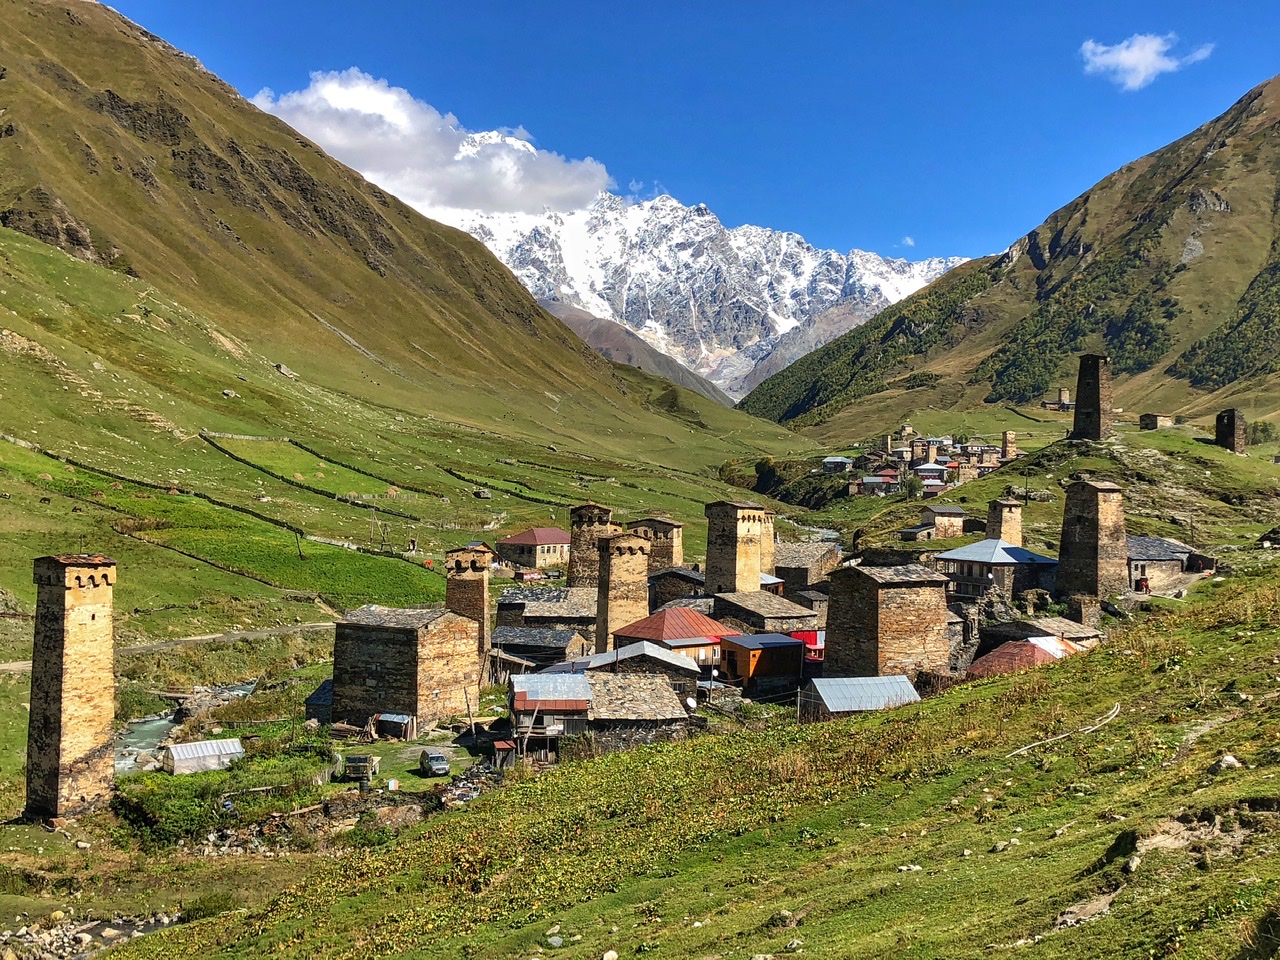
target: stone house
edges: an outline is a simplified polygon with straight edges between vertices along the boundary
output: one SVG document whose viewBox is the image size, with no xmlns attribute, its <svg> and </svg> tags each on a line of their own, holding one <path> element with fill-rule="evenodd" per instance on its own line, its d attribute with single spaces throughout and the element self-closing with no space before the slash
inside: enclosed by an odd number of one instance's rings
<svg viewBox="0 0 1280 960">
<path fill-rule="evenodd" d="M 529 529 L 498 542 L 497 551 L 504 561 L 512 565 L 531 568 L 565 567 L 569 560 L 570 534 L 558 528 L 539 527 Z"/>
<path fill-rule="evenodd" d="M 950 661 L 951 647 L 946 590 L 947 576 L 918 564 L 881 567 L 862 566 L 841 568 L 832 575 L 832 599 L 828 614 L 824 676 L 838 677 L 904 674 L 913 677 L 922 672 L 947 673 Z"/>
<path fill-rule="evenodd" d="M 467 714 L 468 703 L 476 703 L 479 689 L 478 623 L 443 609 L 401 609 L 368 605 L 349 612 L 335 627 L 332 719 L 361 727 L 376 713 L 399 713 L 414 717 L 421 723 Z"/>
<path fill-rule="evenodd" d="M 899 538 L 905 541 L 915 541 L 939 539 L 947 539 L 963 536 L 967 513 L 965 509 L 956 505 L 943 504 L 922 508 L 920 516 L 920 523 L 899 530 Z"/>
<path fill-rule="evenodd" d="M 775 576 L 782 580 L 784 596 L 791 598 L 802 592 L 811 590 L 814 586 L 827 580 L 830 573 L 840 565 L 841 549 L 838 543 L 827 541 L 810 541 L 806 542 L 780 543 L 775 546 Z"/>
<path fill-rule="evenodd" d="M 854 461 L 848 457 L 838 456 L 831 456 L 823 459 L 821 467 L 822 472 L 826 474 L 843 473 L 849 472 L 853 468 Z"/>
<path fill-rule="evenodd" d="M 607 651 L 552 666 L 543 672 L 552 673 L 580 673 L 599 672 L 619 674 L 639 674 L 663 676 L 673 688 L 687 697 L 696 694 L 696 684 L 702 673 L 700 666 L 689 657 L 649 641 L 641 641 Z"/>
<path fill-rule="evenodd" d="M 817 615 L 814 611 L 764 590 L 715 594 L 713 599 L 712 618 L 744 632 L 757 633 L 787 633 L 798 630 L 815 629 Z"/>
<path fill-rule="evenodd" d="M 505 626 L 496 629 L 492 636 L 493 649 L 522 659 L 539 668 L 588 655 L 593 649 L 577 629 L 534 626 L 511 627 Z"/>
<path fill-rule="evenodd" d="M 1159 592 L 1180 586 L 1183 578 L 1188 573 L 1197 574 L 1213 570 L 1216 565 L 1214 559 L 1198 552 L 1192 547 L 1173 539 L 1153 536 L 1131 535 L 1126 537 L 1128 557 L 1130 590 L 1141 591 L 1144 579 L 1152 592 Z"/>
<path fill-rule="evenodd" d="M 935 559 L 936 568 L 948 577 L 948 591 L 953 597 L 978 599 L 993 589 L 1010 600 L 1031 589 L 1050 590 L 1058 561 L 999 539 L 985 539 L 975 543 L 939 553 Z"/>
<path fill-rule="evenodd" d="M 534 587 L 530 588 L 507 588 L 498 598 L 496 623 L 498 627 L 535 627 L 577 631 L 594 649 L 597 614 L 598 591 L 596 587 Z"/>
<path fill-rule="evenodd" d="M 674 566 L 650 572 L 649 581 L 650 608 L 655 609 L 663 607 L 675 600 L 687 597 L 699 597 L 704 594 L 705 584 L 705 574 L 694 566 Z"/>
<path fill-rule="evenodd" d="M 1139 426 L 1140 430 L 1148 431 L 1171 428 L 1174 424 L 1174 420 L 1170 416 L 1151 413 L 1144 413 L 1139 416 Z"/>
</svg>

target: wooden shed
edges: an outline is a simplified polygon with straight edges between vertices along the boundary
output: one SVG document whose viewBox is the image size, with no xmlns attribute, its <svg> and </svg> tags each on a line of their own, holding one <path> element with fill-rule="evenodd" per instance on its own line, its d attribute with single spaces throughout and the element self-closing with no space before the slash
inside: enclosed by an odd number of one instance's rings
<svg viewBox="0 0 1280 960">
<path fill-rule="evenodd" d="M 741 684 L 744 692 L 755 695 L 795 687 L 801 680 L 805 650 L 805 641 L 783 634 L 771 633 L 746 636 L 723 637 L 721 641 L 721 667 L 728 680 Z"/>
</svg>

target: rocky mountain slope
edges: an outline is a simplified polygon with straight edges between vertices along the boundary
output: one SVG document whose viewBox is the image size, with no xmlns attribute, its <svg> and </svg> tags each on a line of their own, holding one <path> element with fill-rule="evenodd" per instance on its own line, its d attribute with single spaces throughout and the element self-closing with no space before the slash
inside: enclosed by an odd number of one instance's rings
<svg viewBox="0 0 1280 960">
<path fill-rule="evenodd" d="M 1224 114 L 1174 143 L 1118 170 L 1016 242 L 1005 255 L 971 262 L 762 383 L 740 405 L 748 411 L 800 426 L 827 423 L 823 430 L 834 435 L 852 429 L 872 411 L 887 420 L 927 405 L 973 406 L 985 402 L 1031 402 L 1053 386 L 1074 382 L 1073 354 L 1090 349 L 1110 354 L 1121 405 L 1201 417 L 1228 405 L 1243 406 L 1251 417 L 1280 414 L 1280 162 L 1280 80 L 1273 79 L 1252 90 Z"/>
<path fill-rule="evenodd" d="M 558 301 L 625 325 L 654 346 L 733 394 L 742 395 L 752 369 L 788 331 L 809 326 L 819 315 L 840 304 L 846 311 L 836 315 L 851 325 L 914 292 L 964 259 L 934 258 L 913 262 L 856 250 L 846 253 L 817 249 L 795 234 L 754 226 L 726 228 L 706 205 L 686 206 L 668 196 L 635 203 L 603 193 L 586 210 L 543 214 L 448 212 L 449 220 L 485 243 L 539 299 Z"/>
<path fill-rule="evenodd" d="M 623 324 L 593 316 L 585 311 L 559 301 L 539 301 L 541 306 L 554 316 L 560 319 L 580 338 L 606 359 L 637 368 L 645 372 L 672 382 L 718 403 L 733 407 L 733 399 L 711 382 L 650 345 Z"/>
</svg>

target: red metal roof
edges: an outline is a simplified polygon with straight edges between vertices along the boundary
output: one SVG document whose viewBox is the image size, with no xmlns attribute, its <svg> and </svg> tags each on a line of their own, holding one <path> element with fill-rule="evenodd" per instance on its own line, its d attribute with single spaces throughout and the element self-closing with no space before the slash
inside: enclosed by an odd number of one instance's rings
<svg viewBox="0 0 1280 960">
<path fill-rule="evenodd" d="M 615 637 L 636 640 L 664 641 L 697 638 L 716 638 L 741 635 L 739 631 L 733 629 L 691 608 L 675 607 L 657 613 L 616 630 Z"/>
<path fill-rule="evenodd" d="M 570 534 L 560 528 L 545 528 L 540 527 L 527 530 L 500 541 L 501 544 L 518 545 L 566 545 L 570 543 Z"/>
<path fill-rule="evenodd" d="M 968 672 L 971 677 L 988 677 L 1032 668 L 1047 663 L 1055 662 L 1056 658 L 1050 653 L 1031 643 L 1023 641 L 1009 641 L 987 654 L 973 661 Z"/>
<path fill-rule="evenodd" d="M 514 699 L 514 706 L 516 710 L 532 710 L 536 708 L 542 711 L 588 711 L 591 702 L 587 700 L 552 699 L 530 699 L 525 692 L 516 692 Z"/>
</svg>

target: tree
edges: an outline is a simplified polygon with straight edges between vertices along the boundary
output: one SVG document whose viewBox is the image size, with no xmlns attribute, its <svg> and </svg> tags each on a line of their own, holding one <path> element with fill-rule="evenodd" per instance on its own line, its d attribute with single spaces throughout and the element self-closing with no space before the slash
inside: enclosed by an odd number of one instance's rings
<svg viewBox="0 0 1280 960">
<path fill-rule="evenodd" d="M 922 495 L 924 487 L 923 482 L 916 474 L 911 474 L 906 477 L 902 484 L 902 490 L 908 499 L 916 499 Z"/>
</svg>

